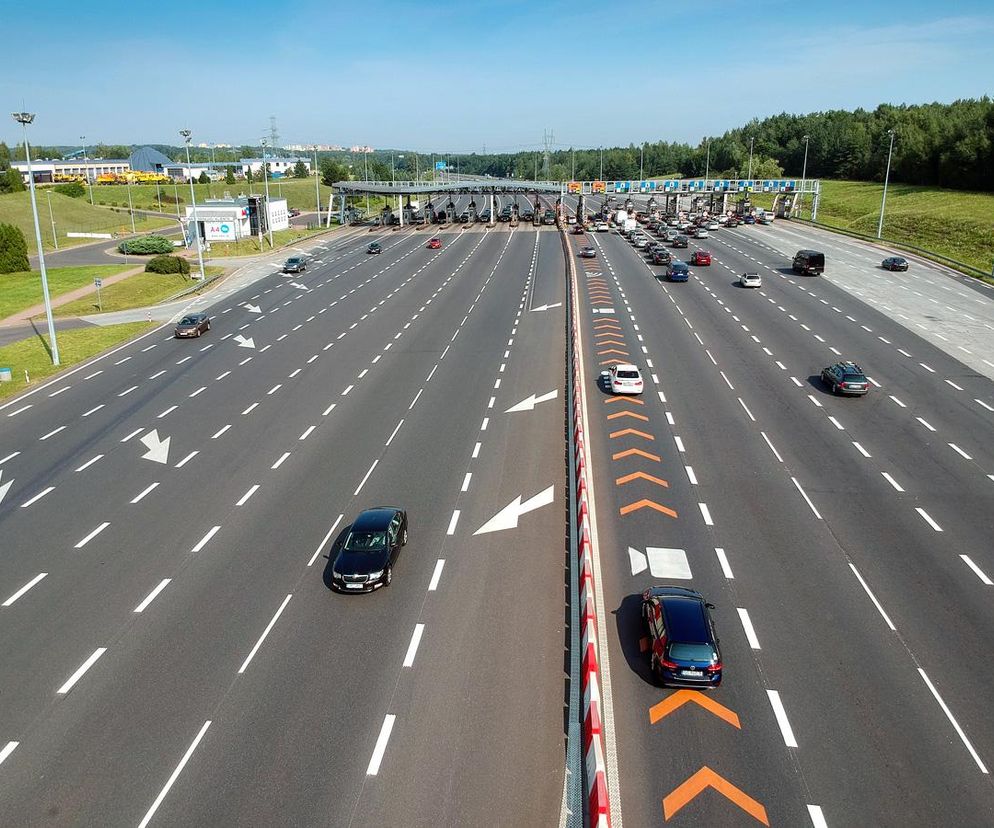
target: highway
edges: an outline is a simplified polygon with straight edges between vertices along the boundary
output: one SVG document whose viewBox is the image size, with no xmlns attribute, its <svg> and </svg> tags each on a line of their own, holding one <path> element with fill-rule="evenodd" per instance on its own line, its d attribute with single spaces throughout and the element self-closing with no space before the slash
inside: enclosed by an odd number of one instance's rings
<svg viewBox="0 0 994 828">
<path fill-rule="evenodd" d="M 497 805 L 509 823 L 557 824 L 564 782 L 564 647 L 565 475 L 562 459 L 564 290 L 562 249 L 557 233 L 503 227 L 442 230 L 443 249 L 426 250 L 427 231 L 368 232 L 341 244 L 319 242 L 306 273 L 292 278 L 270 272 L 209 309 L 213 329 L 197 341 L 174 340 L 165 326 L 0 408 L 0 626 L 0 695 L 0 804 L 6 825 L 483 824 Z M 330 560 L 356 512 L 381 503 L 408 509 L 411 533 L 391 586 L 367 596 L 343 596 L 330 592 Z M 381 256 L 364 253 L 370 239 L 383 241 Z"/>
<path fill-rule="evenodd" d="M 604 700 L 615 727 L 606 752 L 620 782 L 613 801 L 629 824 L 673 823 L 860 825 L 945 824 L 953 812 L 959 825 L 987 825 L 994 819 L 994 796 L 989 773 L 994 737 L 986 702 L 991 674 L 985 657 L 994 633 L 989 601 L 994 563 L 992 515 L 994 391 L 990 380 L 949 352 L 983 360 L 976 342 L 968 355 L 937 326 L 916 333 L 895 320 L 910 275 L 924 316 L 933 315 L 935 294 L 952 307 L 934 325 L 956 326 L 965 302 L 974 321 L 966 332 L 988 333 L 994 320 L 990 298 L 929 267 L 886 275 L 862 246 L 834 237 L 825 279 L 791 275 L 786 250 L 819 246 L 805 231 L 778 226 L 717 231 L 695 244 L 714 253 L 711 267 L 693 268 L 690 283 L 667 284 L 630 244 L 614 233 L 570 237 L 575 248 L 592 242 L 599 254 L 580 271 L 590 429 L 608 647 Z M 725 666 L 724 684 L 701 704 L 650 685 L 646 655 L 640 652 L 639 591 L 658 582 L 685 583 L 714 601 Z M 866 399 L 833 398 L 819 382 L 820 368 L 841 356 L 858 360 L 875 382 Z M 640 406 L 605 395 L 597 374 L 614 359 L 639 363 L 648 381 Z M 762 272 L 762 290 L 741 289 L 734 281 L 745 270 Z M 726 785 L 724 794 L 698 794 L 703 784 Z M 871 306 L 849 290 L 875 297 Z"/>
</svg>

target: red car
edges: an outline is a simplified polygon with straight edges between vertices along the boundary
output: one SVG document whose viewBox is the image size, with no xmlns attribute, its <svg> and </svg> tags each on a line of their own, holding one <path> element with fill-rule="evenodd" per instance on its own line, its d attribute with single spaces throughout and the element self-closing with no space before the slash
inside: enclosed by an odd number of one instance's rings
<svg viewBox="0 0 994 828">
<path fill-rule="evenodd" d="M 441 238 L 435 237 L 430 239 L 427 245 L 427 249 L 440 249 L 442 246 Z"/>
<path fill-rule="evenodd" d="M 711 265 L 712 259 L 710 252 L 698 250 L 691 255 L 691 265 Z"/>
</svg>

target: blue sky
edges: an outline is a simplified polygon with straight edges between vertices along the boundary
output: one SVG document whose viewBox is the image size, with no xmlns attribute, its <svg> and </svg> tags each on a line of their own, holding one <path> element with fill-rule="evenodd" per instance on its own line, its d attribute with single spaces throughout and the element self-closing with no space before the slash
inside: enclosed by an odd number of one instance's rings
<svg viewBox="0 0 994 828">
<path fill-rule="evenodd" d="M 7 4 L 3 19 L 7 32 L 0 91 L 8 112 L 25 108 L 38 114 L 31 131 L 35 144 L 70 144 L 85 134 L 89 143 L 179 143 L 178 129 L 189 126 L 196 142 L 253 143 L 268 131 L 270 115 L 276 115 L 283 142 L 361 144 L 432 151 L 515 151 L 537 147 L 547 127 L 560 145 L 591 146 L 670 140 L 693 142 L 770 113 L 951 100 L 991 94 L 994 64 L 994 7 L 989 0 L 959 0 L 955 3 L 900 1 L 713 0 L 709 3 L 663 2 L 430 2 L 331 3 L 302 0 L 291 5 L 253 0 L 152 4 L 107 0 L 84 4 L 50 0 L 37 6 Z M 12 120 L 0 138 L 19 140 Z"/>
</svg>

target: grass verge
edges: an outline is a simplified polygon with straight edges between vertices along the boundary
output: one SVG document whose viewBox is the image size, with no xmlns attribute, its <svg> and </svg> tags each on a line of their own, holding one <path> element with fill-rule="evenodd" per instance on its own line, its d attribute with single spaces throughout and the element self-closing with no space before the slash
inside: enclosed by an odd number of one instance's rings
<svg viewBox="0 0 994 828">
<path fill-rule="evenodd" d="M 243 256 L 261 255 L 299 240 L 307 238 L 323 232 L 325 228 L 303 229 L 292 228 L 287 230 L 274 231 L 273 236 L 274 248 L 269 246 L 268 235 L 263 237 L 263 246 L 261 251 L 257 237 L 242 239 L 236 242 L 211 242 L 211 248 L 208 254 L 210 258 L 221 258 Z"/>
<path fill-rule="evenodd" d="M 41 382 L 62 370 L 71 367 L 156 326 L 157 323 L 139 322 L 102 327 L 89 327 L 58 332 L 58 341 L 61 366 L 53 367 L 46 340 L 36 336 L 0 348 L 0 366 L 12 368 L 13 381 L 0 383 L 0 399 L 8 398 Z M 25 382 L 25 370 L 31 381 Z"/>
<path fill-rule="evenodd" d="M 0 275 L 0 320 L 5 318 L 28 308 L 43 302 L 43 296 L 39 271 L 29 271 Z M 128 269 L 128 265 L 101 265 L 49 268 L 47 272 L 50 295 L 54 299 L 63 294 L 87 285 L 92 286 L 95 278 L 107 278 Z M 56 309 L 60 314 L 62 309 Z"/>
<path fill-rule="evenodd" d="M 53 312 L 59 317 L 82 316 L 99 312 L 109 312 L 127 310 L 154 305 L 195 284 L 189 278 L 176 274 L 159 274 L 142 272 L 103 288 L 100 293 L 101 302 L 98 307 L 96 292 L 56 308 Z M 224 272 L 224 268 L 217 266 L 205 266 L 205 276 L 209 278 Z"/>
</svg>

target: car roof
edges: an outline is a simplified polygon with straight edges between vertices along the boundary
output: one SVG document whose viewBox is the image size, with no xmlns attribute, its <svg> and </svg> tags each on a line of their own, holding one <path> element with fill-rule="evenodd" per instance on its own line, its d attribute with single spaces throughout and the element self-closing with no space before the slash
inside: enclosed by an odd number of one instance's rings
<svg viewBox="0 0 994 828">
<path fill-rule="evenodd" d="M 637 366 L 633 364 L 627 363 L 619 363 L 613 366 L 613 368 L 616 371 L 620 370 L 637 371 L 639 370 Z"/>
<path fill-rule="evenodd" d="M 366 531 L 384 530 L 392 519 L 395 513 L 400 510 L 390 507 L 374 507 L 363 511 L 357 516 L 353 522 L 352 528 L 355 530 Z"/>
<path fill-rule="evenodd" d="M 710 630 L 706 620 L 704 601 L 701 595 L 665 594 L 660 596 L 653 596 L 661 606 L 670 640 L 687 643 L 708 643 L 711 639 Z"/>
</svg>

